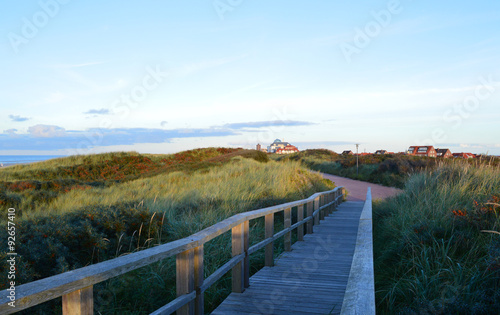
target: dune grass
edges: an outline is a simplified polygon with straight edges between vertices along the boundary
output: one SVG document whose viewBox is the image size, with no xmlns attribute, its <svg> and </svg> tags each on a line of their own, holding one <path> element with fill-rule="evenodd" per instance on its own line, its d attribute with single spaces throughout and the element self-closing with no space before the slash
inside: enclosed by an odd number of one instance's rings
<svg viewBox="0 0 500 315">
<path fill-rule="evenodd" d="M 436 170 L 430 170 L 413 175 L 407 181 L 403 193 L 398 196 L 374 205 L 374 243 L 377 308 L 379 314 L 497 314 L 500 307 L 500 235 L 483 231 L 500 231 L 500 168 L 486 165 L 473 166 L 465 162 L 437 166 Z"/>
<path fill-rule="evenodd" d="M 100 185 L 89 185 L 88 180 L 95 180 L 91 175 L 83 179 L 67 178 L 76 181 L 81 188 L 59 191 L 52 199 L 38 202 L 36 194 L 55 188 L 45 183 L 59 183 L 53 174 L 62 171 L 55 161 L 45 162 L 45 168 L 38 164 L 31 168 L 24 166 L 9 175 L 8 187 L 21 188 L 10 192 L 24 198 L 32 196 L 33 203 L 20 202 L 33 207 L 23 208 L 17 223 L 20 240 L 17 249 L 19 260 L 19 282 L 24 283 L 188 236 L 237 213 L 305 198 L 316 192 L 332 189 L 334 185 L 316 173 L 312 173 L 296 162 L 279 163 L 270 161 L 259 153 L 249 152 L 224 151 L 217 154 L 205 154 L 203 158 L 196 159 L 190 154 L 179 154 L 174 158 L 156 157 L 150 158 L 142 155 L 123 153 L 107 156 L 77 157 L 74 162 L 93 166 L 84 169 L 92 175 L 94 169 L 108 169 L 100 166 L 118 158 L 152 165 L 153 172 L 125 174 L 125 178 L 120 180 L 104 179 Z M 103 314 L 137 314 L 148 313 L 162 306 L 175 297 L 175 262 L 173 257 L 99 284 L 95 288 L 95 307 Z M 209 275 L 231 258 L 230 234 L 227 233 L 205 244 L 205 274 Z M 228 274 L 206 293 L 206 309 L 211 311 L 230 291 L 230 278 Z M 252 220 L 251 225 L 251 242 L 256 243 L 264 237 L 263 220 Z M 61 303 L 57 300 L 33 311 L 57 313 Z M 259 252 L 251 257 L 252 272 L 263 266 L 263 254 Z M 64 170 L 82 166 L 64 160 Z M 276 219 L 276 231 L 281 230 L 283 218 L 278 215 Z M 166 161 L 178 161 L 185 170 L 181 171 L 173 164 Z M 281 242 L 276 242 L 276 254 L 280 252 L 282 246 Z M 26 174 L 40 174 L 30 179 Z M 73 176 L 80 176 L 80 172 L 72 172 Z M 32 181 L 44 182 L 38 186 Z M 14 182 L 13 177 L 22 178 Z"/>
</svg>

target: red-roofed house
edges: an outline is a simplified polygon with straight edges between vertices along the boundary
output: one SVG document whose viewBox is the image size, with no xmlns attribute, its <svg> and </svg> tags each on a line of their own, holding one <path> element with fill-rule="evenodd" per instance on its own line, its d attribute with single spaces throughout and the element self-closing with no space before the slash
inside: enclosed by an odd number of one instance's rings
<svg viewBox="0 0 500 315">
<path fill-rule="evenodd" d="M 454 157 L 449 149 L 436 149 L 437 155 L 437 157 L 444 158 L 449 158 Z"/>
<path fill-rule="evenodd" d="M 437 153 L 433 146 L 412 146 L 408 149 L 407 154 L 409 155 L 418 156 L 437 157 Z"/>
<path fill-rule="evenodd" d="M 476 155 L 475 155 L 471 153 L 453 153 L 453 157 L 458 158 L 468 159 L 472 158 L 476 158 Z"/>
<path fill-rule="evenodd" d="M 296 147 L 292 145 L 289 144 L 284 147 L 285 148 L 280 148 L 276 149 L 275 153 L 278 154 L 288 154 L 292 153 L 299 152 L 299 149 Z"/>
</svg>

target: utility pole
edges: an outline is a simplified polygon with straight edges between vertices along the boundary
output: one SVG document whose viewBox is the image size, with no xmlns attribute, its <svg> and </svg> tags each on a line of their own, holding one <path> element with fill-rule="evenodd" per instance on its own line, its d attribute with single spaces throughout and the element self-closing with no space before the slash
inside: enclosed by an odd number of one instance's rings
<svg viewBox="0 0 500 315">
<path fill-rule="evenodd" d="M 356 144 L 356 159 L 357 173 L 357 177 L 359 174 L 359 159 L 358 148 L 360 144 Z"/>
</svg>

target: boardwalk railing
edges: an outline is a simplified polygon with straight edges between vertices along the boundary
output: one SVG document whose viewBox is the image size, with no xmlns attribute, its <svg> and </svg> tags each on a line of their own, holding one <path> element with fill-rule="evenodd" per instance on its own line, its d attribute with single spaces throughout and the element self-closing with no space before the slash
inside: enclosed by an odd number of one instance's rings
<svg viewBox="0 0 500 315">
<path fill-rule="evenodd" d="M 375 314 L 375 294 L 374 277 L 373 254 L 372 210 L 372 202 L 371 189 L 368 188 L 366 199 L 360 218 L 357 237 L 355 250 L 352 263 L 347 286 L 344 297 L 341 313 L 346 315 L 355 314 Z"/>
<path fill-rule="evenodd" d="M 231 217 L 188 237 L 131 254 L 22 285 L 16 287 L 16 295 L 15 308 L 7 304 L 12 301 L 8 298 L 10 292 L 6 290 L 0 291 L 0 314 L 10 314 L 62 296 L 62 306 L 63 314 L 93 314 L 93 285 L 172 256 L 176 255 L 176 284 L 178 297 L 152 314 L 169 314 L 177 311 L 178 314 L 204 314 L 204 292 L 227 272 L 232 270 L 232 292 L 243 292 L 249 285 L 249 255 L 265 247 L 265 266 L 273 266 L 273 242 L 283 236 L 285 251 L 291 251 L 291 232 L 297 228 L 297 241 L 303 241 L 305 223 L 307 235 L 313 233 L 313 225 L 318 225 L 323 218 L 342 202 L 345 192 L 344 187 L 338 187 L 333 190 L 315 194 L 306 199 L 238 214 Z M 232 235 L 232 258 L 204 280 L 204 244 L 230 230 Z M 265 239 L 249 248 L 249 220 L 265 217 Z M 284 212 L 284 230 L 274 234 L 274 214 Z M 297 223 L 291 224 L 291 211 L 293 207 L 297 207 Z"/>
</svg>

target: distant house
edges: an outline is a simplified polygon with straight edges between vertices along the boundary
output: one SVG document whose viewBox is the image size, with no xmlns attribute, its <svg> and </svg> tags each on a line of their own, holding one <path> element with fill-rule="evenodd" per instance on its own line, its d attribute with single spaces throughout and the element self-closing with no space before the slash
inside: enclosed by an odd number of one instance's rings
<svg viewBox="0 0 500 315">
<path fill-rule="evenodd" d="M 454 157 L 449 149 L 436 149 L 437 157 L 440 158 L 449 158 Z"/>
<path fill-rule="evenodd" d="M 433 157 L 433 158 L 437 157 L 437 153 L 434 147 L 432 146 L 412 146 L 408 149 L 407 154 L 409 155 L 418 156 L 422 156 Z"/>
<path fill-rule="evenodd" d="M 353 155 L 353 152 L 350 150 L 346 150 L 342 152 L 342 155 Z"/>
<path fill-rule="evenodd" d="M 373 154 L 378 155 L 380 155 L 387 154 L 387 150 L 378 150 Z"/>
<path fill-rule="evenodd" d="M 453 153 L 453 157 L 458 158 L 468 159 L 472 158 L 476 158 L 476 155 L 475 155 L 471 153 Z"/>
<path fill-rule="evenodd" d="M 288 145 L 283 148 L 278 148 L 275 153 L 278 154 L 289 154 L 297 152 L 299 152 L 298 148 L 292 145 Z"/>
<path fill-rule="evenodd" d="M 296 147 L 287 142 L 281 141 L 280 139 L 276 139 L 269 147 L 268 145 L 267 151 L 268 153 L 287 154 L 292 153 L 299 152 L 299 149 Z"/>
<path fill-rule="evenodd" d="M 372 153 L 363 152 L 361 153 L 354 154 L 356 157 L 356 155 L 359 156 L 363 156 L 372 155 Z"/>
<path fill-rule="evenodd" d="M 267 149 L 263 148 L 262 148 L 260 144 L 257 144 L 256 146 L 256 150 L 261 151 L 267 153 Z"/>
</svg>

